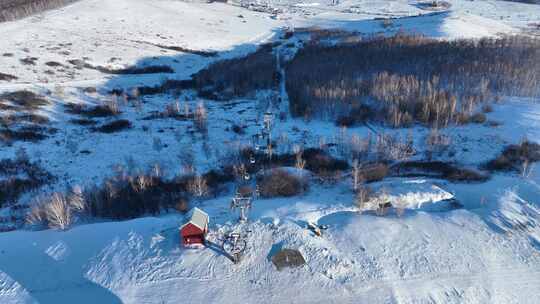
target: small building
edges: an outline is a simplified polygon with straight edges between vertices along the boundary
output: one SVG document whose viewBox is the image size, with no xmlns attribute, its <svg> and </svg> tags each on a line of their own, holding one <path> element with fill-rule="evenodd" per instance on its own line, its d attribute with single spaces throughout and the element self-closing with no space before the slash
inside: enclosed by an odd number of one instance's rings
<svg viewBox="0 0 540 304">
<path fill-rule="evenodd" d="M 206 236 L 208 232 L 209 217 L 207 213 L 198 208 L 193 208 L 189 213 L 191 219 L 180 227 L 180 237 L 184 246 L 196 244 L 204 244 Z"/>
</svg>

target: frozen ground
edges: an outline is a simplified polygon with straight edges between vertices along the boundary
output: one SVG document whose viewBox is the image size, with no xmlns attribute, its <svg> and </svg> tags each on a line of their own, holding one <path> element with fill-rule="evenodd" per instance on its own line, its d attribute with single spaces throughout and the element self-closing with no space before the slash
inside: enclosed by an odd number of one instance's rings
<svg viewBox="0 0 540 304">
<path fill-rule="evenodd" d="M 181 249 L 176 228 L 184 221 L 181 214 L 127 221 L 79 225 L 68 231 L 18 231 L 0 234 L 0 303 L 285 303 L 294 298 L 299 303 L 536 303 L 540 292 L 540 167 L 526 180 L 515 174 L 497 174 L 482 184 L 459 184 L 438 180 L 426 180 L 426 186 L 404 187 L 410 180 L 389 180 L 372 187 L 404 188 L 400 193 L 406 202 L 431 201 L 454 196 L 464 208 L 434 212 L 408 207 L 400 218 L 392 212 L 386 218 L 358 212 L 348 184 L 315 185 L 302 197 L 255 201 L 250 217 L 247 256 L 236 267 L 222 253 L 208 249 Z M 141 113 L 122 105 L 122 117 L 133 122 L 132 130 L 104 135 L 73 124 L 61 106 L 67 102 L 96 103 L 111 97 L 100 94 L 107 88 L 154 84 L 166 78 L 184 79 L 213 61 L 252 52 L 260 44 L 277 38 L 282 29 L 303 26 L 343 28 L 367 34 L 405 30 L 443 39 L 490 36 L 531 30 L 529 24 L 540 20 L 540 6 L 503 1 L 451 1 L 451 10 L 437 13 L 420 9 L 416 1 L 342 1 L 336 4 L 326 1 L 271 1 L 266 4 L 284 11 L 275 17 L 226 4 L 187 3 L 182 1 L 116 0 L 83 0 L 68 7 L 18 21 L 0 24 L 0 72 L 18 76 L 18 80 L 0 82 L 0 93 L 24 88 L 42 92 L 50 91 L 53 104 L 42 110 L 59 130 L 56 135 L 38 143 L 20 143 L 0 148 L 0 159 L 11 157 L 23 146 L 32 159 L 39 159 L 50 172 L 59 177 L 59 182 L 41 192 L 64 188 L 66 184 L 88 184 L 100 182 L 116 165 L 128 163 L 142 169 L 159 162 L 173 174 L 180 172 L 179 158 L 191 149 L 200 170 L 211 168 L 227 147 L 236 143 L 240 137 L 224 128 L 244 123 L 247 135 L 258 131 L 255 97 L 222 104 L 207 102 L 211 150 L 204 152 L 202 138 L 190 134 L 191 123 L 172 120 L 142 120 L 146 114 L 178 100 L 171 96 L 147 97 Z M 459 149 L 439 158 L 475 167 L 497 155 L 505 144 L 516 143 L 525 136 L 533 141 L 540 141 L 540 102 L 506 97 L 487 118 L 502 123 L 497 127 L 474 125 L 447 128 L 443 131 Z M 321 135 L 332 143 L 339 132 L 332 123 L 290 119 L 275 126 L 275 134 L 286 134 L 290 142 L 302 142 L 307 146 L 316 146 Z M 107 75 L 91 69 L 75 69 L 67 61 L 83 59 L 96 66 L 122 67 L 135 64 L 168 64 L 176 73 L 129 76 Z M 223 232 L 240 229 L 229 209 L 229 196 L 201 202 L 200 207 L 211 214 L 211 241 L 218 242 Z M 269 260 L 270 252 L 280 247 L 299 249 L 308 263 L 302 268 L 278 272 Z M 398 132 L 404 136 L 410 131 L 360 127 L 347 130 L 347 135 Z M 204 57 L 196 54 L 165 49 L 156 44 L 218 52 L 218 57 Z M 414 128 L 415 148 L 422 154 L 427 128 Z M 321 239 L 305 228 L 308 221 L 328 226 Z M 22 65 L 20 59 L 37 57 L 36 65 Z M 82 93 L 84 87 L 97 87 L 100 93 Z M 378 18 L 396 18 L 388 28 Z M 156 150 L 153 139 L 158 138 L 166 147 Z M 44 63 L 56 61 L 64 66 L 53 68 Z M 193 107 L 198 101 L 182 95 Z M 27 202 L 33 194 L 22 198 Z"/>
</svg>

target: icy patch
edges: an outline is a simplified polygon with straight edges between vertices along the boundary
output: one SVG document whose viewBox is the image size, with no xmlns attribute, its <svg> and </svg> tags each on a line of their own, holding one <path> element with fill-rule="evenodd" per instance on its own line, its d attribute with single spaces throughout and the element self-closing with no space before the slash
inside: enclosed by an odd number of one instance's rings
<svg viewBox="0 0 540 304">
<path fill-rule="evenodd" d="M 8 275 L 1 271 L 0 272 L 0 296 L 3 304 L 28 303 L 37 303 L 19 283 L 14 280 Z"/>
<path fill-rule="evenodd" d="M 65 242 L 61 241 L 58 241 L 58 242 L 46 249 L 45 253 L 49 256 L 56 261 L 60 261 L 64 260 L 67 256 L 69 256 L 70 251 L 68 246 L 67 246 Z"/>
<path fill-rule="evenodd" d="M 505 232 L 525 231 L 530 232 L 528 231 L 534 232 L 533 229 L 537 227 L 540 222 L 540 209 L 532 203 L 528 202 L 517 195 L 514 191 L 507 190 L 500 198 L 490 216 L 490 219 L 492 223 Z M 534 233 L 530 235 L 538 241 L 537 237 Z"/>
</svg>

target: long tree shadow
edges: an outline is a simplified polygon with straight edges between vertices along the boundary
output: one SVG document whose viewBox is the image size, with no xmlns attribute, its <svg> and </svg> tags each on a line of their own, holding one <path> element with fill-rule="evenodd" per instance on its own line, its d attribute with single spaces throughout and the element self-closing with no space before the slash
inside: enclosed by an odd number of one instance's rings
<svg viewBox="0 0 540 304">
<path fill-rule="evenodd" d="M 83 269 L 77 267 L 70 261 L 56 260 L 52 257 L 30 246 L 22 252 L 11 252 L 6 248 L 0 259 L 0 271 L 4 273 L 26 290 L 31 297 L 41 304 L 76 303 L 87 304 L 102 303 L 113 304 L 122 302 L 116 295 L 109 290 L 91 281 L 85 277 Z"/>
</svg>

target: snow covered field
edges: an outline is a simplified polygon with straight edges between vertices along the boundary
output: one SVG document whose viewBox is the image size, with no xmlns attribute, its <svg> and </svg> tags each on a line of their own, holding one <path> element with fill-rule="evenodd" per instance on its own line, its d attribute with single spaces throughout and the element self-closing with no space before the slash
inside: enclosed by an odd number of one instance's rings
<svg viewBox="0 0 540 304">
<path fill-rule="evenodd" d="M 236 224 L 237 215 L 230 211 L 231 194 L 200 202 L 196 205 L 210 214 L 210 241 L 217 243 L 226 231 L 248 231 L 247 252 L 241 263 L 235 266 L 220 250 L 181 248 L 177 229 L 186 218 L 176 213 L 121 222 L 83 223 L 67 231 L 22 229 L 0 235 L 0 303 L 344 303 L 538 303 L 540 280 L 540 168 L 533 169 L 527 179 L 516 173 L 496 173 L 485 183 L 457 183 L 436 179 L 391 178 L 371 185 L 374 189 L 390 188 L 389 194 L 403 202 L 403 215 L 392 211 L 383 218 L 370 211 L 358 212 L 348 178 L 331 185 L 315 183 L 300 197 L 255 200 L 248 224 Z M 121 116 L 132 121 L 132 129 L 112 134 L 98 133 L 70 122 L 74 117 L 63 110 L 67 103 L 95 104 L 111 98 L 106 93 L 109 89 L 158 84 L 165 79 L 184 79 L 217 60 L 245 55 L 263 43 L 278 40 L 285 29 L 314 26 L 351 30 L 364 34 L 412 32 L 443 39 L 476 38 L 523 32 L 537 34 L 531 25 L 540 21 L 540 5 L 503 1 L 450 1 L 450 10 L 439 12 L 423 10 L 417 1 L 394 0 L 300 1 L 258 1 L 254 3 L 282 11 L 277 15 L 240 8 L 240 4 L 205 3 L 164 0 L 81 0 L 75 4 L 14 22 L 0 23 L 0 73 L 15 75 L 18 79 L 0 82 L 0 93 L 26 89 L 47 95 L 51 103 L 37 112 L 49 118 L 57 133 L 38 143 L 20 142 L 0 147 L 0 159 L 13 158 L 21 147 L 59 180 L 23 197 L 20 202 L 27 203 L 38 194 L 65 189 L 67 185 L 100 183 L 119 164 L 145 170 L 158 162 L 170 177 L 182 171 L 179 161 L 189 150 L 194 154 L 196 167 L 203 172 L 212 168 L 228 147 L 243 139 L 241 135 L 225 130 L 233 124 L 245 125 L 247 135 L 257 133 L 257 102 L 264 94 L 220 104 L 207 101 L 209 150 L 198 134 L 193 135 L 191 122 L 162 119 L 147 121 L 143 117 L 179 100 L 171 95 L 146 96 L 141 110 L 120 103 Z M 540 144 L 540 103 L 536 100 L 508 96 L 488 114 L 488 119 L 499 122 L 500 126 L 474 125 L 454 126 L 441 130 L 458 149 L 451 155 L 441 155 L 439 159 L 476 167 L 497 156 L 505 145 L 518 143 L 524 137 Z M 340 131 L 333 123 L 290 118 L 275 125 L 274 134 L 286 134 L 289 141 L 317 147 L 320 136 L 333 140 Z M 72 60 L 81 60 L 89 65 L 116 69 L 132 66 L 170 65 L 175 73 L 132 75 L 110 75 L 91 68 L 76 68 Z M 303 267 L 277 271 L 269 257 L 279 248 L 299 249 L 307 262 Z M 410 130 L 360 126 L 346 130 L 347 134 L 364 136 L 370 132 L 407 134 Z M 414 147 L 422 155 L 428 128 L 414 127 Z M 305 228 L 309 222 L 328 227 L 320 238 Z M 455 198 L 463 208 L 435 208 L 438 202 Z M 194 96 L 182 96 L 194 108 L 198 101 Z M 35 57 L 34 64 L 22 64 L 21 59 Z M 203 56 L 197 51 L 216 52 L 216 56 Z M 390 26 L 377 18 L 392 18 Z M 95 94 L 83 88 L 97 88 Z M 0 214 L 9 214 L 7 207 Z"/>
</svg>

